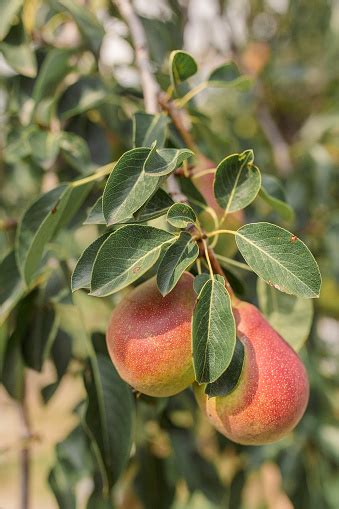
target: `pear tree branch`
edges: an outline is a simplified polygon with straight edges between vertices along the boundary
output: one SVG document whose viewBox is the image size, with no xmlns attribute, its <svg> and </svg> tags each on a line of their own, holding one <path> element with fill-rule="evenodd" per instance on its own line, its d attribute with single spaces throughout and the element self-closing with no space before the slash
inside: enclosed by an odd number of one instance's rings
<svg viewBox="0 0 339 509">
<path fill-rule="evenodd" d="M 161 93 L 158 85 L 153 75 L 150 60 L 145 32 L 141 22 L 134 10 L 130 0 L 114 0 L 123 18 L 128 26 L 135 50 L 136 56 L 136 63 L 139 71 L 144 98 L 145 110 L 147 113 L 154 114 L 158 112 L 160 106 L 163 111 L 166 111 L 181 136 L 187 147 L 196 153 L 200 152 L 190 133 L 186 128 L 181 117 L 181 113 L 175 106 L 174 102 L 169 100 L 166 94 Z M 225 285 L 232 299 L 234 299 L 234 293 L 229 282 L 227 280 L 220 264 L 213 251 L 201 238 L 198 244 L 203 245 L 202 254 L 209 260 L 214 273 L 222 275 L 225 279 Z M 188 202 L 187 197 L 182 193 L 174 174 L 168 178 L 168 186 L 170 194 L 178 201 L 183 202 Z"/>
</svg>

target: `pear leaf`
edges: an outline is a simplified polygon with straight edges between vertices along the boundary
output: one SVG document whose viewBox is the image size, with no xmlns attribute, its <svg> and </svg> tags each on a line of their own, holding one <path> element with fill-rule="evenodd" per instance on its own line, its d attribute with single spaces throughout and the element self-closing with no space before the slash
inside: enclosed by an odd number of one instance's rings
<svg viewBox="0 0 339 509">
<path fill-rule="evenodd" d="M 176 203 L 171 206 L 167 213 L 167 221 L 173 226 L 177 228 L 186 228 L 188 225 L 196 223 L 197 218 L 195 213 L 193 209 L 189 205 L 182 203 Z"/>
<path fill-rule="evenodd" d="M 174 87 L 178 84 L 186 80 L 192 76 L 197 72 L 198 68 L 197 64 L 193 57 L 188 53 L 184 51 L 180 50 L 176 50 L 171 52 L 170 57 L 170 70 L 171 80 Z"/>
<path fill-rule="evenodd" d="M 192 329 L 193 357 L 193 362 L 196 379 L 198 383 L 210 383 L 215 381 L 219 378 L 229 365 L 233 356 L 236 340 L 236 330 L 234 317 L 232 311 L 230 297 L 224 285 L 218 279 L 214 278 L 208 280 L 203 287 L 198 296 L 198 300 L 193 314 Z"/>
<path fill-rule="evenodd" d="M 124 153 L 118 161 L 108 179 L 105 188 L 103 195 L 103 213 L 108 225 L 122 223 L 131 218 L 132 215 L 139 210 L 154 193 L 160 185 L 160 180 L 158 175 L 150 176 L 144 172 L 143 167 L 151 149 L 143 148 L 136 148 Z"/>
<path fill-rule="evenodd" d="M 311 329 L 314 313 L 312 300 L 290 295 L 280 292 L 271 286 L 266 284 L 262 279 L 258 279 L 257 284 L 257 292 L 260 309 L 274 329 L 297 351 L 301 349 L 308 337 Z"/>
<path fill-rule="evenodd" d="M 305 244 L 299 239 L 288 231 L 278 226 L 265 222 L 246 224 L 236 232 L 236 243 L 242 255 L 247 263 L 259 277 L 278 290 L 304 298 L 314 298 L 319 296 L 321 284 L 321 277 L 319 268 L 313 256 Z"/>
<path fill-rule="evenodd" d="M 242 342 L 237 338 L 234 353 L 231 361 L 229 365 L 225 371 L 215 382 L 207 384 L 205 391 L 209 398 L 219 396 L 225 396 L 231 393 L 235 389 L 237 385 L 242 371 L 244 360 L 244 347 Z"/>
<path fill-rule="evenodd" d="M 144 225 L 127 225 L 118 229 L 110 235 L 104 242 L 99 250 L 95 260 L 92 273 L 91 288 L 91 295 L 103 297 L 116 292 L 127 286 L 136 280 L 154 265 L 159 258 L 162 248 L 168 244 L 172 243 L 175 239 L 173 235 L 163 230 Z"/>
<path fill-rule="evenodd" d="M 179 238 L 168 248 L 159 265 L 157 275 L 157 284 L 160 291 L 163 296 L 167 295 L 175 286 L 183 273 L 196 259 L 199 254 L 199 249 L 197 244 L 189 233 L 185 232 L 181 232 Z"/>
<path fill-rule="evenodd" d="M 146 174 L 151 175 L 167 175 L 171 173 L 178 167 L 187 159 L 193 155 L 193 151 L 186 149 L 179 149 L 169 148 L 157 149 L 155 141 L 145 161 L 143 168 Z"/>
<path fill-rule="evenodd" d="M 219 163 L 216 171 L 214 183 L 214 192 L 217 202 L 228 213 L 240 210 L 249 205 L 256 198 L 261 186 L 261 178 L 259 169 L 253 165 L 253 153 L 250 149 L 240 154 L 234 154 L 227 157 Z"/>
</svg>

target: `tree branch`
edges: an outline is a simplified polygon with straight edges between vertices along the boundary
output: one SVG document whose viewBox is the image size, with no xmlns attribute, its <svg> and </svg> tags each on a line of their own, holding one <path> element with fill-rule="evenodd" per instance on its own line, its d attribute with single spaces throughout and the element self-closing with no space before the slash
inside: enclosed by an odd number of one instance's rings
<svg viewBox="0 0 339 509">
<path fill-rule="evenodd" d="M 144 98 L 145 107 L 145 111 L 152 114 L 157 113 L 160 105 L 163 110 L 167 112 L 182 138 L 187 147 L 191 149 L 197 154 L 203 157 L 193 139 L 190 133 L 183 124 L 180 113 L 176 108 L 173 102 L 169 101 L 167 95 L 163 93 L 159 93 L 159 87 L 154 78 L 152 72 L 144 29 L 141 22 L 135 13 L 131 4 L 130 0 L 114 0 L 122 16 L 128 25 L 135 49 L 136 53 L 136 63 L 139 70 Z M 178 202 L 188 202 L 187 198 L 182 192 L 174 173 L 167 179 L 169 192 Z M 221 275 L 225 278 L 225 285 L 233 301 L 234 297 L 234 293 L 212 249 L 208 247 L 208 254 L 214 272 Z"/>
<path fill-rule="evenodd" d="M 137 66 L 139 70 L 141 80 L 141 84 L 144 96 L 145 110 L 148 113 L 153 114 L 158 112 L 158 99 L 159 87 L 153 76 L 148 50 L 146 37 L 144 29 L 140 20 L 136 14 L 129 0 L 114 0 L 122 16 L 128 25 L 135 50 L 136 60 Z"/>
</svg>

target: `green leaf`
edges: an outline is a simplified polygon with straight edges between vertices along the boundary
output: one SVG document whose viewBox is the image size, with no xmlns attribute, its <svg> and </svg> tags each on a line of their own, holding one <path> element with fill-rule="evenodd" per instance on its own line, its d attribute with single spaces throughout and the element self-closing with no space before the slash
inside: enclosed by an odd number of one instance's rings
<svg viewBox="0 0 339 509">
<path fill-rule="evenodd" d="M 176 149 L 172 148 L 156 149 L 156 143 L 154 143 L 145 161 L 143 168 L 146 174 L 150 175 L 157 176 L 167 175 L 171 173 L 178 167 L 186 160 L 193 155 L 193 151 L 186 149 Z"/>
<path fill-rule="evenodd" d="M 212 71 L 210 75 L 207 80 L 210 87 L 226 87 L 230 86 L 238 88 L 241 90 L 245 90 L 249 88 L 253 81 L 250 77 L 245 75 L 241 75 L 235 63 L 231 62 L 222 65 Z"/>
<path fill-rule="evenodd" d="M 158 147 L 162 147 L 165 143 L 167 132 L 167 127 L 170 122 L 168 116 L 161 114 L 153 115 L 141 112 L 137 112 L 133 118 L 133 143 L 134 147 L 151 147 L 154 142 L 156 142 Z"/>
<path fill-rule="evenodd" d="M 339 280 L 339 255 L 338 257 L 339 249 L 339 211 L 336 213 L 332 214 L 327 226 L 324 237 L 324 243 L 328 257 L 331 267 L 332 272 L 337 280 Z"/>
<path fill-rule="evenodd" d="M 59 509 L 76 509 L 76 503 L 75 490 L 74 484 L 70 478 L 69 473 L 67 467 L 60 462 L 57 462 L 53 467 L 50 472 L 48 478 L 48 483 L 55 497 L 58 504 Z"/>
<path fill-rule="evenodd" d="M 94 53 L 98 53 L 99 52 L 102 40 L 105 34 L 104 28 L 93 13 L 83 5 L 78 4 L 72 0 L 58 0 L 58 3 L 70 13 L 78 26 L 80 32 L 82 36 Z"/>
<path fill-rule="evenodd" d="M 232 311 L 230 297 L 224 285 L 214 277 L 206 282 L 198 296 L 198 301 L 193 314 L 192 330 L 193 352 L 193 360 L 196 379 L 198 383 L 208 383 L 213 382 L 219 378 L 229 365 L 233 356 L 236 340 L 236 333 L 235 322 Z"/>
<path fill-rule="evenodd" d="M 160 255 L 162 247 L 175 240 L 174 236 L 167 232 L 150 226 L 140 225 L 128 225 L 118 229 L 107 238 L 100 249 L 95 260 L 92 276 L 91 289 L 91 295 L 102 297 L 118 291 L 127 286 L 136 280 L 155 264 Z"/>
<path fill-rule="evenodd" d="M 37 61 L 32 46 L 25 33 L 22 22 L 13 26 L 4 41 L 0 43 L 0 50 L 8 63 L 14 70 L 21 74 L 30 78 L 34 78 L 37 73 Z"/>
<path fill-rule="evenodd" d="M 106 88 L 102 80 L 97 76 L 90 76 L 81 77 L 72 85 L 68 87 L 61 99 L 59 108 L 61 120 L 64 120 L 68 119 L 99 107 L 102 104 L 109 98 L 109 92 Z"/>
<path fill-rule="evenodd" d="M 18 401 L 22 400 L 24 393 L 24 364 L 22 356 L 20 335 L 16 334 L 15 332 L 9 337 L 4 354 L 1 377 L 1 382 L 11 397 Z"/>
<path fill-rule="evenodd" d="M 88 398 L 88 404 L 84 421 L 86 428 L 89 432 L 91 439 L 95 441 L 103 465 L 104 465 L 109 487 L 112 487 L 119 477 L 128 460 L 132 443 L 132 438 L 134 426 L 134 404 L 131 391 L 118 375 L 110 359 L 105 354 L 96 354 L 97 372 L 92 370 L 86 373 L 85 382 Z"/>
<path fill-rule="evenodd" d="M 185 232 L 181 232 L 179 238 L 168 248 L 159 265 L 157 273 L 157 284 L 160 291 L 163 296 L 167 295 L 175 286 L 183 273 L 195 260 L 199 254 L 199 249 L 196 241 L 194 241 L 189 233 Z"/>
<path fill-rule="evenodd" d="M 196 213 L 199 214 L 208 207 L 207 206 L 205 199 L 192 182 L 191 178 L 181 177 L 179 181 L 180 185 L 182 191 L 188 199 L 190 204 Z"/>
<path fill-rule="evenodd" d="M 165 214 L 168 210 L 174 203 L 172 199 L 163 189 L 159 188 L 155 193 L 134 215 L 135 220 L 139 222 L 152 220 Z"/>
<path fill-rule="evenodd" d="M 215 382 L 207 384 L 205 391 L 208 397 L 225 396 L 231 393 L 235 389 L 237 385 L 242 371 L 244 359 L 244 347 L 242 342 L 237 338 L 234 353 L 231 361 L 229 365 L 225 371 Z"/>
<path fill-rule="evenodd" d="M 106 224 L 106 221 L 103 213 L 102 206 L 102 197 L 101 195 L 90 209 L 87 216 L 86 221 L 85 219 L 84 224 Z"/>
<path fill-rule="evenodd" d="M 74 70 L 74 63 L 72 58 L 77 52 L 73 49 L 63 49 L 55 48 L 49 51 L 43 62 L 34 85 L 32 96 L 35 103 L 33 114 L 36 121 L 43 125 L 49 125 L 52 116 L 59 96 L 62 89 L 59 85 L 67 75 Z"/>
<path fill-rule="evenodd" d="M 25 335 L 22 339 L 22 348 L 23 356 L 26 366 L 39 372 L 42 370 L 44 362 L 49 354 L 50 348 L 56 336 L 58 325 L 58 320 L 54 310 L 51 306 L 44 305 L 46 306 L 38 306 L 34 311 L 33 319 L 31 319 Z"/>
<path fill-rule="evenodd" d="M 0 262 L 0 326 L 4 323 L 10 313 L 24 294 L 25 290 L 25 286 L 17 267 L 14 250 L 12 251 Z"/>
<path fill-rule="evenodd" d="M 90 152 L 87 144 L 85 140 L 81 137 L 73 133 L 69 133 L 64 131 L 60 133 L 59 145 L 62 155 L 69 165 L 82 173 L 86 174 L 93 170 L 93 165 L 94 166 L 91 162 Z"/>
<path fill-rule="evenodd" d="M 122 155 L 108 179 L 106 185 L 103 195 L 103 212 L 108 225 L 120 223 L 130 219 L 133 214 L 138 211 L 155 192 L 160 185 L 160 181 L 159 177 L 146 175 L 143 170 L 143 166 L 150 150 L 146 148 L 135 148 Z"/>
<path fill-rule="evenodd" d="M 255 273 L 270 285 L 283 292 L 306 298 L 318 297 L 321 285 L 321 277 L 318 266 L 312 254 L 303 242 L 285 229 L 269 223 L 262 222 L 248 224 L 240 228 L 236 233 L 236 243 L 245 260 Z"/>
<path fill-rule="evenodd" d="M 98 238 L 85 249 L 78 260 L 78 261 L 73 272 L 71 280 L 72 290 L 73 291 L 83 288 L 90 289 L 92 274 L 93 267 L 95 259 L 99 250 L 104 242 L 108 237 L 110 233 L 106 233 Z"/>
<path fill-rule="evenodd" d="M 203 493 L 206 497 L 217 505 L 210 506 L 205 499 L 199 504 L 194 504 L 189 508 L 193 509 L 194 507 L 202 509 L 208 508 L 227 507 L 220 503 L 225 495 L 225 489 L 219 477 L 218 472 L 213 463 L 205 459 L 199 452 L 199 448 L 197 444 L 192 429 L 172 428 L 168 430 L 173 447 L 176 460 L 176 464 L 179 471 L 186 481 L 189 491 L 193 493 L 198 491 Z M 183 507 L 187 508 L 187 503 Z"/>
<path fill-rule="evenodd" d="M 133 222 L 133 223 L 146 222 L 164 215 L 173 204 L 174 202 L 172 199 L 163 189 L 159 188 L 139 210 L 133 214 L 133 218 L 126 220 L 126 223 Z M 90 210 L 84 224 L 106 224 L 106 222 L 102 210 L 102 197 L 100 197 Z"/>
<path fill-rule="evenodd" d="M 242 209 L 251 203 L 255 198 L 260 190 L 261 182 L 261 178 L 259 169 L 253 165 L 253 153 L 250 149 L 240 154 L 234 154 L 227 157 L 218 165 L 215 176 L 214 185 L 214 193 L 218 204 L 228 212 L 234 212 Z"/>
<path fill-rule="evenodd" d="M 193 57 L 188 53 L 184 51 L 180 50 L 176 50 L 171 52 L 170 57 L 170 70 L 171 80 L 174 87 L 178 84 L 186 80 L 192 76 L 197 72 L 198 68 L 197 64 Z"/>
<path fill-rule="evenodd" d="M 206 273 L 203 273 L 196 276 L 193 283 L 193 287 L 196 294 L 199 295 L 203 287 L 208 280 L 210 280 L 210 275 Z"/>
<path fill-rule="evenodd" d="M 0 0 L 0 42 L 4 39 L 10 30 L 11 27 L 16 15 L 23 4 L 23 0 Z"/>
<path fill-rule="evenodd" d="M 137 457 L 139 468 L 135 480 L 135 491 L 146 509 L 169 509 L 173 508 L 173 501 L 175 494 L 175 479 L 168 475 L 169 470 L 171 467 L 170 458 L 166 458 L 159 457 L 152 452 L 152 447 L 147 445 L 138 449 Z M 162 495 L 159 497 L 159 492 Z"/>
<path fill-rule="evenodd" d="M 46 170 L 52 166 L 55 162 L 59 152 L 59 145 L 60 137 L 59 133 L 55 133 L 44 129 L 37 128 L 33 128 L 28 135 L 28 140 L 30 147 L 30 154 L 33 160 L 40 166 Z"/>
<path fill-rule="evenodd" d="M 176 203 L 170 207 L 167 213 L 167 221 L 173 226 L 177 228 L 186 228 L 188 225 L 196 223 L 197 218 L 193 209 L 189 205 L 181 203 Z"/>
<path fill-rule="evenodd" d="M 38 268 L 41 261 L 45 246 L 52 238 L 55 233 L 70 220 L 85 198 L 93 185 L 92 182 L 76 187 L 66 184 L 62 184 L 38 198 L 26 211 L 18 227 L 16 239 L 16 254 L 18 266 L 23 277 L 27 285 L 31 282 Z"/>
<path fill-rule="evenodd" d="M 277 212 L 284 220 L 289 222 L 293 221 L 294 217 L 294 212 L 290 205 L 286 201 L 284 190 L 280 182 L 277 178 L 270 175 L 262 175 L 262 183 L 261 188 L 259 192 L 259 196 L 267 203 L 271 206 L 273 210 Z"/>
<path fill-rule="evenodd" d="M 262 279 L 258 279 L 257 286 L 257 292 L 260 309 L 266 317 L 271 325 L 296 351 L 300 350 L 310 334 L 313 318 L 313 301 L 282 293 L 276 290 L 271 286 L 267 285 Z"/>
</svg>

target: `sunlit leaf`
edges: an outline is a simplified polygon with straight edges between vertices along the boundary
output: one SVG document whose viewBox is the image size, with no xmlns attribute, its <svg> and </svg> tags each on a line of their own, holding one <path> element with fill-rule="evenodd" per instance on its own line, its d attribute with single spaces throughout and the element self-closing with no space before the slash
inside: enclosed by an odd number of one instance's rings
<svg viewBox="0 0 339 509">
<path fill-rule="evenodd" d="M 141 225 L 128 225 L 118 229 L 107 238 L 101 247 L 96 257 L 92 273 L 91 290 L 91 294 L 97 296 L 105 296 L 118 291 L 127 286 L 136 280 L 155 264 L 160 255 L 161 249 L 166 245 L 174 241 L 175 237 L 168 232 L 153 227 Z"/>
<path fill-rule="evenodd" d="M 167 221 L 173 226 L 177 228 L 186 228 L 190 224 L 194 224 L 197 219 L 194 210 L 188 205 L 180 203 L 176 203 L 170 207 L 167 213 Z"/>
<path fill-rule="evenodd" d="M 186 80 L 192 76 L 196 73 L 198 68 L 196 62 L 192 56 L 188 53 L 181 50 L 171 51 L 170 58 L 170 71 L 173 87 L 180 83 Z"/>
<path fill-rule="evenodd" d="M 281 291 L 305 298 L 319 297 L 321 278 L 318 266 L 312 254 L 303 242 L 285 229 L 269 223 L 262 222 L 248 224 L 240 228 L 236 234 L 237 245 L 246 262 L 268 284 Z"/>
<path fill-rule="evenodd" d="M 152 176 L 148 175 L 143 171 L 143 167 L 150 150 L 146 148 L 135 148 L 123 154 L 117 163 L 113 171 L 108 178 L 103 195 L 103 212 L 108 225 L 120 223 L 130 219 L 133 214 L 138 211 L 155 192 L 160 184 L 160 180 L 158 176 Z"/>
<path fill-rule="evenodd" d="M 154 144 L 151 149 L 144 164 L 144 170 L 146 174 L 153 175 L 167 175 L 171 173 L 178 167 L 186 160 L 193 155 L 193 151 L 186 149 L 175 149 L 171 148 L 157 149 L 156 144 Z"/>
</svg>

